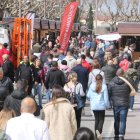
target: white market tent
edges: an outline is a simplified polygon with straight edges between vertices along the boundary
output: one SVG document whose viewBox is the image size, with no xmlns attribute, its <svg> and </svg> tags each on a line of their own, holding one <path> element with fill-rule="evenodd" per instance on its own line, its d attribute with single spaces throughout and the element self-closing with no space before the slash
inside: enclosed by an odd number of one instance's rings
<svg viewBox="0 0 140 140">
<path fill-rule="evenodd" d="M 98 39 L 108 41 L 112 41 L 119 40 L 121 37 L 122 36 L 118 33 L 109 33 L 111 34 L 100 35 L 95 38 Z"/>
</svg>

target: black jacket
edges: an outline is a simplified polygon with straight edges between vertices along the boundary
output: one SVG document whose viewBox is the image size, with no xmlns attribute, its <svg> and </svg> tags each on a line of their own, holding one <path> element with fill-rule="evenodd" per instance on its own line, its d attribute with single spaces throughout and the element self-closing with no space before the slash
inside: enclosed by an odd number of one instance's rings
<svg viewBox="0 0 140 140">
<path fill-rule="evenodd" d="M 115 67 L 110 65 L 105 65 L 107 66 L 102 67 L 102 71 L 104 72 L 106 84 L 110 84 L 109 83 L 116 75 L 116 68 Z"/>
<path fill-rule="evenodd" d="M 13 91 L 14 92 L 10 95 L 6 97 L 8 98 L 6 98 L 4 103 L 4 107 L 6 107 L 10 108 L 14 110 L 16 114 L 16 116 L 20 116 L 21 113 L 20 112 L 21 103 L 22 99 L 24 99 L 27 95 L 28 94 L 24 91 L 20 90 L 17 90 Z"/>
<path fill-rule="evenodd" d="M 88 77 L 89 73 L 88 75 L 88 70 L 81 65 L 80 64 L 76 66 L 71 70 L 75 72 L 76 72 L 78 77 L 76 78 L 78 78 L 78 82 L 82 84 L 84 92 L 86 93 L 87 88 L 88 84 Z"/>
<path fill-rule="evenodd" d="M 6 60 L 2 66 L 4 74 L 4 76 L 9 77 L 12 81 L 13 83 L 14 81 L 14 68 L 13 63 L 9 60 L 7 60 L 7 62 Z"/>
<path fill-rule="evenodd" d="M 27 65 L 23 63 L 19 65 L 16 71 L 15 79 L 16 83 L 19 79 L 24 79 L 28 81 L 29 85 L 33 85 L 33 83 L 35 79 L 36 74 L 35 73 L 35 66 L 34 68 L 33 64 L 28 63 Z"/>
<path fill-rule="evenodd" d="M 6 77 L 3 77 L 2 81 L 1 79 L 0 82 L 0 111 L 3 107 L 3 104 L 6 97 L 12 92 L 14 88 L 13 89 L 13 84 L 10 78 Z"/>
<path fill-rule="evenodd" d="M 128 85 L 122 80 L 117 76 L 116 77 L 112 79 L 112 80 L 109 84 L 109 94 L 111 101 L 112 99 L 113 106 L 122 106 L 129 107 L 129 105 L 130 91 L 131 91 Z"/>
<path fill-rule="evenodd" d="M 65 84 L 65 77 L 63 72 L 57 68 L 51 68 L 51 69 L 47 74 L 46 78 L 46 82 L 45 86 L 46 84 L 46 89 L 52 89 L 53 86 L 57 84 L 58 85 L 62 86 L 62 88 Z"/>
<path fill-rule="evenodd" d="M 31 96 L 28 96 L 28 93 L 22 90 L 17 90 L 19 89 L 15 90 L 14 90 L 12 94 L 8 96 L 7 97 L 4 102 L 4 108 L 10 108 L 14 110 L 16 114 L 16 116 L 20 116 L 21 115 L 20 111 L 21 105 L 22 100 L 27 97 L 30 97 L 34 99 L 35 100 L 35 99 Z M 35 102 L 36 104 L 36 108 L 37 108 L 35 113 L 34 114 L 35 116 L 39 116 L 40 115 L 40 111 L 39 106 L 37 106 L 36 100 Z"/>
</svg>

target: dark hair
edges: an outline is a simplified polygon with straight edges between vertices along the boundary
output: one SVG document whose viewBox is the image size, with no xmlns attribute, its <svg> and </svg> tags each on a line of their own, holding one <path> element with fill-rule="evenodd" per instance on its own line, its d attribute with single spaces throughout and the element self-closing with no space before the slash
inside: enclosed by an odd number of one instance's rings
<svg viewBox="0 0 140 140">
<path fill-rule="evenodd" d="M 53 55 L 51 54 L 49 54 L 48 57 L 49 59 L 53 59 Z"/>
<path fill-rule="evenodd" d="M 101 74 L 96 75 L 96 79 L 95 77 L 96 81 L 96 92 L 99 93 L 101 92 L 102 88 L 102 84 L 103 78 Z"/>
<path fill-rule="evenodd" d="M 98 60 L 99 59 L 94 59 L 93 62 L 92 66 L 93 64 L 93 69 L 99 69 L 100 68 L 100 64 Z"/>
<path fill-rule="evenodd" d="M 52 67 L 58 67 L 58 65 L 57 61 L 52 61 L 51 64 Z"/>
<path fill-rule="evenodd" d="M 78 129 L 73 139 L 74 140 L 95 140 L 94 134 L 93 133 L 90 129 L 85 127 L 82 127 Z"/>
<path fill-rule="evenodd" d="M 66 60 L 62 60 L 61 64 L 63 65 L 67 65 L 67 61 Z"/>
<path fill-rule="evenodd" d="M 7 48 L 8 46 L 7 42 L 6 44 L 5 42 L 3 45 L 4 48 Z"/>
<path fill-rule="evenodd" d="M 32 55 L 30 58 L 31 63 L 32 62 L 35 62 L 38 58 L 36 55 Z"/>
<path fill-rule="evenodd" d="M 83 53 L 81 56 L 82 59 L 86 59 L 86 57 Z"/>
<path fill-rule="evenodd" d="M 56 103 L 56 99 L 63 97 L 64 99 L 66 96 L 66 94 L 63 88 L 59 85 L 54 85 L 52 89 L 52 101 L 54 105 Z"/>
<path fill-rule="evenodd" d="M 28 86 L 28 81 L 24 79 L 21 79 L 17 81 L 16 88 L 19 90 L 24 90 L 25 91 Z"/>
<path fill-rule="evenodd" d="M 90 52 L 88 51 L 86 51 L 86 56 L 89 57 L 90 57 Z"/>
</svg>

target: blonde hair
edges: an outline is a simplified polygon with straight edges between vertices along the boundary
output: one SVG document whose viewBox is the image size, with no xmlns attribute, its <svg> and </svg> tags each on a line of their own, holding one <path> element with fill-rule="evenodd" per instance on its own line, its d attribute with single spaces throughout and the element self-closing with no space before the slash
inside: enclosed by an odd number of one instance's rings
<svg viewBox="0 0 140 140">
<path fill-rule="evenodd" d="M 1 110 L 0 115 L 0 128 L 1 130 L 5 130 L 6 126 L 8 120 L 16 116 L 14 110 L 13 110 L 9 108 L 5 108 Z"/>
<path fill-rule="evenodd" d="M 69 74 L 68 79 L 68 81 L 70 81 L 74 79 L 76 76 L 77 78 L 77 73 L 73 71 Z"/>
</svg>

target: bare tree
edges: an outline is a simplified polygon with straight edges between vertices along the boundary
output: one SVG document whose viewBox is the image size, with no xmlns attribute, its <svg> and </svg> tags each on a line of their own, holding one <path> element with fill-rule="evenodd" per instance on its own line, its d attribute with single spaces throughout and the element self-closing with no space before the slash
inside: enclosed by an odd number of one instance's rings
<svg viewBox="0 0 140 140">
<path fill-rule="evenodd" d="M 69 0 L 30 0 L 30 4 L 29 2 L 27 5 L 26 0 L 21 0 L 21 6 L 22 4 L 21 10 L 22 16 L 25 16 L 28 12 L 29 11 L 35 11 L 37 16 L 38 17 L 40 18 L 44 17 L 44 13 L 46 13 L 45 17 L 51 19 L 55 19 L 59 17 L 60 18 L 63 12 L 64 8 L 68 3 L 69 2 L 71 1 Z M 17 17 L 19 12 L 19 0 L 1 0 L 0 11 L 8 10 L 10 12 L 11 16 Z M 44 3 L 45 5 L 46 3 L 45 7 L 46 6 L 44 9 Z M 46 12 L 43 11 L 46 9 Z"/>
<path fill-rule="evenodd" d="M 140 7 L 139 0 L 112 0 L 114 1 L 110 0 L 100 0 L 99 6 L 101 14 L 104 15 L 104 19 L 109 25 L 110 23 L 110 31 L 113 31 L 113 27 L 114 28 L 116 27 L 116 23 L 120 22 L 121 21 L 128 21 L 126 22 L 135 21 L 140 21 L 139 9 Z"/>
</svg>

